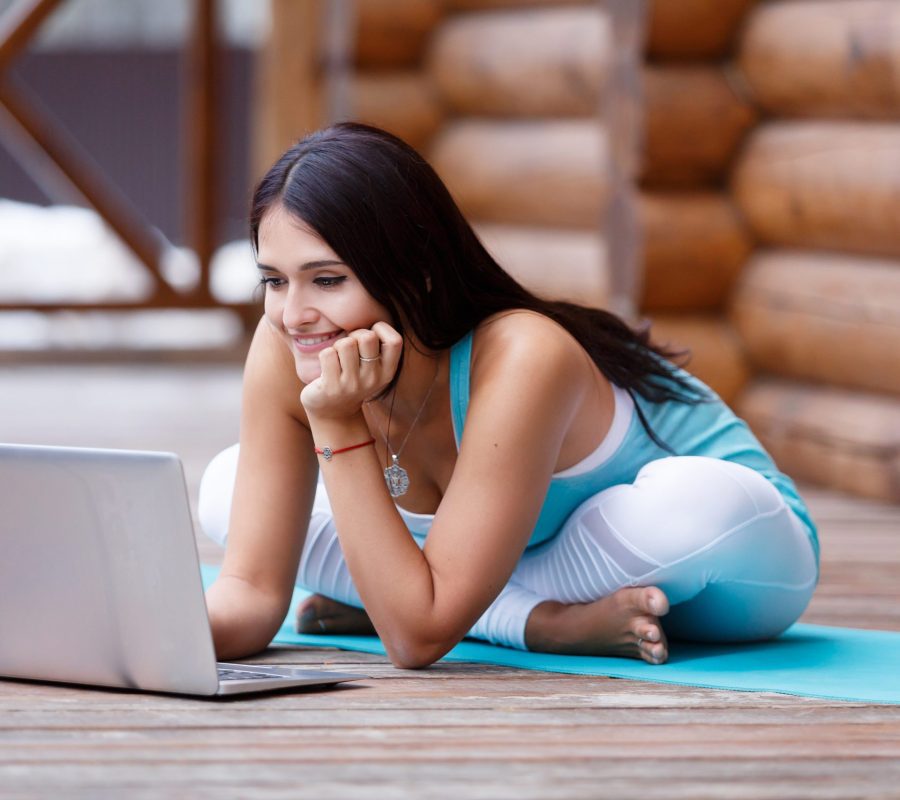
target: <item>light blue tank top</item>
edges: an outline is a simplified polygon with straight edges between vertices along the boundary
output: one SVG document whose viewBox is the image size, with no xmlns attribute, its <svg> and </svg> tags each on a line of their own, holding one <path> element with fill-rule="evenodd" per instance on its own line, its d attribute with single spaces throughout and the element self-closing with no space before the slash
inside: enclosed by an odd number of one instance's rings
<svg viewBox="0 0 900 800">
<path fill-rule="evenodd" d="M 634 399 L 656 436 L 674 450 L 675 455 L 704 456 L 732 461 L 746 466 L 760 473 L 774 485 L 807 529 L 818 561 L 819 551 L 816 528 L 792 480 L 778 470 L 771 458 L 743 421 L 703 383 L 683 371 L 678 371 L 695 387 L 708 394 L 712 400 L 698 404 L 669 401 L 655 404 L 635 394 Z M 569 476 L 568 470 L 553 477 L 528 547 L 542 543 L 556 535 L 572 512 L 589 497 L 615 485 L 633 483 L 639 470 L 648 462 L 673 455 L 653 442 L 635 412 L 618 447 L 595 467 Z M 461 441 L 468 407 L 472 336 L 471 332 L 453 346 L 450 358 L 450 392 L 454 431 L 458 448 Z"/>
</svg>

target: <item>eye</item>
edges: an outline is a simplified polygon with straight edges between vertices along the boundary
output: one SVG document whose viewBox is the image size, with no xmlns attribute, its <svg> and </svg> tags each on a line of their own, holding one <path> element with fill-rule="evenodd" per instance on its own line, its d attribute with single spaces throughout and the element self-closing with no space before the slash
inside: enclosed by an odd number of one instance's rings
<svg viewBox="0 0 900 800">
<path fill-rule="evenodd" d="M 283 279 L 274 277 L 262 276 L 259 281 L 260 285 L 267 287 L 278 288 L 284 285 L 285 281 Z"/>
<path fill-rule="evenodd" d="M 330 288 L 335 287 L 346 280 L 346 276 L 319 276 L 314 279 L 313 283 L 324 288 Z"/>
</svg>

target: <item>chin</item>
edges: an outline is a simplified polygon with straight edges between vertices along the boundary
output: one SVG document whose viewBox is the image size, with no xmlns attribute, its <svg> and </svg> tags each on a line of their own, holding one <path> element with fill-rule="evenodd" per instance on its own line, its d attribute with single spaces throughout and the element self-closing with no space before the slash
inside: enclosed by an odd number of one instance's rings
<svg viewBox="0 0 900 800">
<path fill-rule="evenodd" d="M 301 382 L 307 385 L 321 376 L 321 367 L 317 359 L 314 363 L 299 358 L 295 359 L 296 372 Z"/>
</svg>

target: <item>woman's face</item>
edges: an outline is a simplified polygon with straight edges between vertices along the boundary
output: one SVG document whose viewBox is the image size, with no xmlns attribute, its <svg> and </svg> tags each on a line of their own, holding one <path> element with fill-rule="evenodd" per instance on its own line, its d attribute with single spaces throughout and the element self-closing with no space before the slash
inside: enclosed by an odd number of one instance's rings
<svg viewBox="0 0 900 800">
<path fill-rule="evenodd" d="M 294 356 L 297 374 L 305 385 L 320 376 L 319 352 L 354 330 L 371 327 L 378 321 L 391 322 L 390 315 L 365 289 L 354 273 L 321 238 L 302 222 L 278 205 L 269 210 L 261 221 L 258 234 L 258 267 L 261 281 L 265 287 L 265 315 L 269 324 L 284 337 Z"/>
</svg>

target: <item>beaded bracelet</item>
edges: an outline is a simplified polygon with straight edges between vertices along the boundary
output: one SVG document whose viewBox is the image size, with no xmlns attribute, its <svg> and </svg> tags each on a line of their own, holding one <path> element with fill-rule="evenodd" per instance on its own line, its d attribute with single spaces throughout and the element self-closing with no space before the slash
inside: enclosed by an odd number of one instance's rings
<svg viewBox="0 0 900 800">
<path fill-rule="evenodd" d="M 314 452 L 323 456 L 326 461 L 330 461 L 333 455 L 361 448 L 375 443 L 375 439 L 373 437 L 367 441 L 341 448 L 334 449 L 328 446 L 323 448 L 315 447 Z"/>
</svg>

